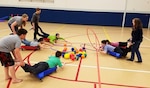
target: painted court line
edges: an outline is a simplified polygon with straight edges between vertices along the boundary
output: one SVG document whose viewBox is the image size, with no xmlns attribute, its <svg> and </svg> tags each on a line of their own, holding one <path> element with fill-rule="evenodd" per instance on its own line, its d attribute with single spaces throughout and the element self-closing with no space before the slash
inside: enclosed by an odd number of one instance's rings
<svg viewBox="0 0 150 88">
<path fill-rule="evenodd" d="M 101 66 L 100 68 L 103 69 L 112 70 L 121 71 L 132 72 L 145 73 L 150 73 L 150 71 L 137 70 L 133 70 L 125 69 L 116 68 L 104 67 Z M 92 68 L 97 68 L 97 66 L 91 66 L 85 65 L 81 65 L 81 67 Z M 67 64 L 67 66 L 76 66 L 78 65 L 71 64 Z"/>
<path fill-rule="evenodd" d="M 131 72 L 144 73 L 148 73 L 149 75 L 150 71 L 138 70 L 134 70 L 126 69 L 116 68 L 106 67 L 102 67 L 101 65 L 100 69 L 112 70 L 119 71 Z M 81 65 L 81 67 L 90 68 L 97 68 L 97 66 L 83 65 Z M 72 64 L 66 64 L 64 65 L 69 66 L 78 67 L 78 65 Z M 31 61 L 30 62 L 34 64 L 34 63 L 38 63 L 37 62 Z"/>
</svg>

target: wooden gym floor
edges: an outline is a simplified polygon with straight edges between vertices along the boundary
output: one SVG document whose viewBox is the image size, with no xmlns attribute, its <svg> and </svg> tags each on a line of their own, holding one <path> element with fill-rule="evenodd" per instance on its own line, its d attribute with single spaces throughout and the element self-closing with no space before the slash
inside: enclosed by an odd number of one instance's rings
<svg viewBox="0 0 150 88">
<path fill-rule="evenodd" d="M 127 61 L 126 59 L 130 57 L 130 53 L 129 52 L 126 58 L 118 59 L 115 58 L 115 57 L 108 55 L 101 54 L 95 50 L 96 49 L 92 47 L 97 47 L 97 46 L 102 39 L 108 39 L 115 42 L 122 41 L 126 41 L 129 37 L 130 39 L 131 27 L 122 29 L 121 27 L 96 26 L 84 25 L 74 25 L 66 24 L 44 23 L 40 23 L 40 25 L 45 32 L 50 34 L 53 35 L 56 33 L 60 33 L 60 36 L 65 38 L 69 43 L 67 43 L 67 46 L 69 52 L 72 47 L 75 47 L 79 49 L 84 44 L 86 44 L 87 53 L 87 57 L 84 59 L 80 59 L 77 61 L 72 61 L 68 59 L 61 58 L 62 63 L 63 62 L 67 62 L 64 69 L 63 70 L 58 68 L 56 73 L 51 74 L 43 79 L 43 83 L 30 74 L 29 73 L 25 73 L 20 67 L 16 70 L 16 74 L 18 78 L 22 78 L 23 82 L 17 84 L 13 84 L 12 85 L 11 80 L 7 81 L 4 80 L 4 73 L 3 68 L 4 67 L 0 66 L 1 73 L 0 71 L 0 84 L 1 88 L 146 88 L 150 87 L 150 58 L 149 60 L 150 54 L 150 30 L 146 29 L 143 29 L 144 33 L 144 37 L 140 49 L 143 60 L 143 63 L 139 63 L 131 62 Z M 44 61 L 47 60 L 48 56 L 53 55 L 56 50 L 62 50 L 63 48 L 63 44 L 61 41 L 58 45 L 37 51 L 33 52 L 34 51 L 26 51 L 28 50 L 21 51 L 24 61 L 33 64 L 40 61 Z M 0 31 L 1 33 L 0 38 L 9 34 L 10 30 L 7 25 L 7 22 L 0 22 Z M 32 27 L 31 26 L 29 21 L 26 27 L 25 27 L 28 31 L 27 37 L 25 37 L 29 40 L 33 40 L 33 30 L 28 30 Z M 137 58 L 134 59 L 137 60 Z"/>
</svg>

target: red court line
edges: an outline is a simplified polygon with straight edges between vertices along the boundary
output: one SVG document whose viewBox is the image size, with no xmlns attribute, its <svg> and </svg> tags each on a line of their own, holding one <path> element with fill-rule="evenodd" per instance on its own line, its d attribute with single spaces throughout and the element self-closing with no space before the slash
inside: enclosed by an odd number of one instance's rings
<svg viewBox="0 0 150 88">
<path fill-rule="evenodd" d="M 99 84 L 99 82 L 86 81 L 80 80 L 75 80 L 63 78 L 53 76 L 49 75 L 49 77 L 56 79 L 67 81 L 78 82 L 89 83 L 94 84 L 94 88 L 95 88 L 96 84 Z M 104 85 L 117 86 L 131 88 L 150 88 L 148 87 L 136 86 L 124 85 L 118 84 L 106 83 L 102 83 L 104 82 L 100 83 Z"/>
<path fill-rule="evenodd" d="M 82 60 L 82 58 L 79 58 L 80 60 L 78 67 L 78 70 L 77 71 L 75 80 L 77 81 L 79 73 Z"/>
<path fill-rule="evenodd" d="M 27 59 L 29 59 L 29 58 L 31 55 L 32 54 L 35 52 L 33 50 L 29 55 L 24 58 L 23 61 Z M 11 83 L 12 79 L 10 79 L 7 84 L 6 88 L 9 88 Z M 17 66 L 17 69 L 16 67 L 15 72 L 18 70 L 19 66 Z"/>
<path fill-rule="evenodd" d="M 96 88 L 96 84 L 100 84 L 114 86 L 126 87 L 130 88 L 128 87 L 133 88 L 150 88 L 148 87 L 133 86 L 128 85 L 116 84 L 108 83 L 98 82 L 94 82 L 88 81 L 78 80 L 74 80 L 62 78 L 51 76 L 49 76 L 49 77 L 57 79 L 69 81 L 78 82 L 91 83 L 95 86 L 93 87 Z M 32 52 L 23 60 L 27 59 L 29 64 L 30 64 L 30 60 L 29 62 L 30 56 L 34 51 Z M 7 85 L 7 88 L 9 88 L 11 81 L 10 79 Z M 17 66 L 16 71 L 18 68 Z"/>
<path fill-rule="evenodd" d="M 99 88 L 101 88 L 101 84 L 100 75 L 100 68 L 98 54 L 99 56 L 97 47 L 95 47 L 94 46 L 90 39 L 89 34 L 89 30 L 94 34 L 95 38 L 95 43 L 97 44 L 98 41 L 98 48 L 100 44 L 97 36 L 95 32 L 91 29 L 87 28 L 87 34 L 89 41 L 91 44 L 93 48 L 95 48 L 96 52 L 97 65 L 98 77 Z M 96 46 L 97 46 L 97 45 L 96 44 Z M 95 87 L 95 86 L 94 85 L 94 87 Z"/>
</svg>

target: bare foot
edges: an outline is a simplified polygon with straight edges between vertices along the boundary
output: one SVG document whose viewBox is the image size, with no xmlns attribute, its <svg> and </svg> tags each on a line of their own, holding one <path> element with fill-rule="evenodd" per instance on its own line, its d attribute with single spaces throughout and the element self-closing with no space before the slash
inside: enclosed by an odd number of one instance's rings
<svg viewBox="0 0 150 88">
<path fill-rule="evenodd" d="M 7 80 L 11 79 L 11 77 L 6 77 L 5 80 Z"/>
<path fill-rule="evenodd" d="M 12 80 L 12 83 L 16 84 L 14 83 L 19 83 L 23 81 L 22 79 L 14 79 L 16 80 Z"/>
</svg>

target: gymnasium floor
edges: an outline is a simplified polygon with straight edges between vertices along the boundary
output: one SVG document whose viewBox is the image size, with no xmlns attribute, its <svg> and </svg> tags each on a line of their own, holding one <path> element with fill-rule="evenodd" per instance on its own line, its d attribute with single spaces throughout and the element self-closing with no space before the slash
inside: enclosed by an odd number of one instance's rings
<svg viewBox="0 0 150 88">
<path fill-rule="evenodd" d="M 143 41 L 140 48 L 143 60 L 143 63 L 130 62 L 126 60 L 126 59 L 130 57 L 130 53 L 129 52 L 126 58 L 118 59 L 115 58 L 115 57 L 108 55 L 101 54 L 97 52 L 95 48 L 98 47 L 99 42 L 103 39 L 108 39 L 115 42 L 121 41 L 125 41 L 130 37 L 131 29 L 132 28 L 126 28 L 122 29 L 121 27 L 96 26 L 84 25 L 74 25 L 66 24 L 44 23 L 40 23 L 40 25 L 44 31 L 52 35 L 56 33 L 60 33 L 60 36 L 65 38 L 68 42 L 67 45 L 68 51 L 70 51 L 72 47 L 81 48 L 84 43 L 87 51 L 87 57 L 83 59 L 79 59 L 78 61 L 72 61 L 69 59 L 60 58 L 62 62 L 66 62 L 65 68 L 63 70 L 58 68 L 56 73 L 50 74 L 50 76 L 45 77 L 42 82 L 29 73 L 25 73 L 22 69 L 23 68 L 16 68 L 16 71 L 17 77 L 23 79 L 23 82 L 16 84 L 12 84 L 10 79 L 9 81 L 4 80 L 4 73 L 3 68 L 4 67 L 0 66 L 1 73 L 0 71 L 0 84 L 1 88 L 149 88 L 150 86 L 150 65 L 149 61 L 150 53 L 150 30 L 146 29 L 143 29 L 144 35 Z M 53 55 L 56 50 L 61 50 L 64 48 L 63 45 L 64 43 L 60 41 L 58 44 L 52 47 L 38 51 L 26 51 L 28 50 L 21 51 L 22 56 L 25 62 L 28 62 L 32 64 L 37 63 L 35 62 L 43 61 L 47 60 L 48 56 Z M 0 38 L 9 34 L 11 32 L 10 31 L 7 25 L 7 22 L 0 22 L 0 31 L 1 33 Z M 33 37 L 33 30 L 29 30 L 31 27 L 29 22 L 25 28 L 28 30 L 27 39 L 32 41 Z M 137 60 L 137 58 L 134 59 Z"/>
</svg>

